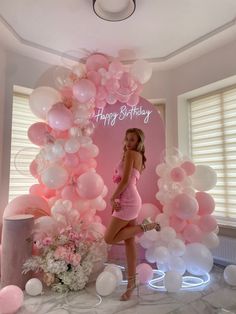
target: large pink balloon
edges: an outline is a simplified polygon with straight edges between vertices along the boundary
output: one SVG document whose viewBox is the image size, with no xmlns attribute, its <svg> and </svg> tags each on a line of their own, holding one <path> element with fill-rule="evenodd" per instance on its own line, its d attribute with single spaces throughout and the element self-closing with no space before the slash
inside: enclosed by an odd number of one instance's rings
<svg viewBox="0 0 236 314">
<path fill-rule="evenodd" d="M 92 171 L 89 171 L 79 176 L 79 178 L 77 180 L 77 187 L 79 195 L 83 198 L 88 199 L 93 199 L 97 197 L 102 193 L 104 185 L 103 179 L 96 173 Z"/>
<path fill-rule="evenodd" d="M 65 131 L 72 127 L 73 120 L 73 116 L 71 111 L 65 107 L 63 103 L 56 103 L 48 113 L 47 117 L 49 125 L 54 129 L 57 130 L 61 131 Z"/>
<path fill-rule="evenodd" d="M 181 219 L 174 215 L 170 216 L 170 226 L 174 229 L 175 229 L 176 232 L 181 232 L 183 230 L 187 223 L 186 220 Z"/>
<path fill-rule="evenodd" d="M 13 285 L 7 285 L 9 286 L 5 286 L 0 292 L 0 308 L 1 314 L 5 314 L 14 313 L 23 305 L 24 297 L 23 291 L 17 286 Z"/>
<path fill-rule="evenodd" d="M 103 55 L 101 54 L 94 54 L 90 56 L 89 56 L 86 61 L 86 67 L 87 71 L 96 71 L 102 68 L 108 69 L 109 63 L 108 59 Z"/>
<path fill-rule="evenodd" d="M 32 215 L 39 210 L 46 215 L 50 215 L 50 209 L 48 204 L 46 200 L 41 197 L 34 195 L 22 195 L 15 198 L 9 202 L 4 211 L 3 216 L 4 217 L 8 217 L 13 215 L 22 214 L 32 214 Z"/>
<path fill-rule="evenodd" d="M 76 99 L 81 103 L 85 103 L 89 101 L 96 96 L 96 88 L 93 82 L 87 79 L 81 79 L 80 81 L 73 86 L 73 94 Z"/>
<path fill-rule="evenodd" d="M 204 215 L 211 214 L 214 210 L 215 206 L 215 202 L 212 196 L 209 194 L 205 192 L 197 192 L 195 196 L 197 201 L 199 205 L 199 210 L 198 214 L 200 215 Z"/>
<path fill-rule="evenodd" d="M 28 137 L 32 143 L 36 145 L 41 146 L 45 145 L 47 143 L 48 137 L 52 129 L 51 128 L 49 125 L 43 122 L 38 122 L 31 125 L 28 130 Z"/>
<path fill-rule="evenodd" d="M 175 167 L 171 170 L 170 175 L 171 179 L 175 182 L 180 182 L 184 180 L 185 176 L 185 172 L 182 168 L 178 167 Z"/>
<path fill-rule="evenodd" d="M 201 230 L 206 233 L 211 232 L 215 230 L 217 226 L 217 222 L 215 217 L 211 215 L 203 215 L 205 216 L 201 216 L 198 222 L 198 225 Z"/>
<path fill-rule="evenodd" d="M 138 278 L 140 282 L 144 284 L 149 282 L 153 277 L 153 271 L 152 267 L 148 264 L 144 263 L 142 263 L 137 266 L 136 271 L 138 274 Z"/>
<path fill-rule="evenodd" d="M 200 242 L 202 238 L 202 232 L 200 228 L 197 225 L 193 224 L 189 224 L 184 228 L 183 232 L 183 236 L 185 240 L 192 243 L 193 242 Z"/>
<path fill-rule="evenodd" d="M 186 161 L 182 163 L 180 167 L 184 169 L 185 173 L 189 176 L 193 174 L 195 172 L 196 168 L 195 164 L 193 162 L 189 161 Z"/>
<path fill-rule="evenodd" d="M 173 214 L 174 214 L 181 219 L 189 219 L 191 218 L 197 213 L 198 209 L 198 204 L 195 198 L 192 197 L 184 193 L 180 193 L 182 194 L 178 194 L 171 202 L 171 206 L 173 210 Z"/>
</svg>

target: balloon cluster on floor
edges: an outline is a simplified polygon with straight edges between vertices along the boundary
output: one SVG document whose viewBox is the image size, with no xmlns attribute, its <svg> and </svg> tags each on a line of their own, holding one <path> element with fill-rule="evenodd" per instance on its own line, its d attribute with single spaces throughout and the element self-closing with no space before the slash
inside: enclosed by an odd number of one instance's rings
<svg viewBox="0 0 236 314">
<path fill-rule="evenodd" d="M 176 282 L 182 282 L 182 276 L 186 271 L 192 275 L 201 276 L 206 274 L 212 269 L 213 263 L 213 257 L 210 249 L 217 247 L 219 243 L 219 239 L 217 235 L 218 229 L 216 218 L 213 215 L 215 203 L 213 198 L 207 191 L 215 187 L 217 180 L 216 172 L 210 166 L 204 165 L 195 165 L 192 161 L 182 157 L 180 153 L 165 156 L 163 162 L 156 167 L 156 172 L 159 177 L 157 184 L 159 188 L 156 197 L 163 206 L 163 211 L 154 217 L 155 221 L 159 223 L 161 227 L 161 231 L 157 232 L 153 230 L 145 233 L 140 237 L 139 242 L 142 247 L 146 249 L 145 254 L 146 260 L 151 263 L 155 263 L 158 269 L 164 271 L 169 276 L 164 280 L 170 282 L 165 286 L 168 291 L 176 291 L 181 288 L 181 285 L 174 286 Z"/>
</svg>

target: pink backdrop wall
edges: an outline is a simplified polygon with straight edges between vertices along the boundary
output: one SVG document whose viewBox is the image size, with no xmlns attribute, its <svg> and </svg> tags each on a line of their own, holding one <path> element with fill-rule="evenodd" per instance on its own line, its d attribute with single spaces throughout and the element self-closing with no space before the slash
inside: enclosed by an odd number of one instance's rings
<svg viewBox="0 0 236 314">
<path fill-rule="evenodd" d="M 108 206 L 100 215 L 106 225 L 110 217 L 111 210 L 109 202 L 110 197 L 116 186 L 112 180 L 113 170 L 122 157 L 123 147 L 123 141 L 126 129 L 136 127 L 142 129 L 145 135 L 145 145 L 147 161 L 146 164 L 146 168 L 143 172 L 138 183 L 138 187 L 143 203 L 152 203 L 159 207 L 160 206 L 155 197 L 157 190 L 157 180 L 158 178 L 155 172 L 155 168 L 160 161 L 161 155 L 165 147 L 165 133 L 163 121 L 159 113 L 153 105 L 145 99 L 141 98 L 139 103 L 136 107 L 136 111 L 131 111 L 132 108 L 121 103 L 106 106 L 101 115 L 101 110 L 96 110 L 96 114 L 94 121 L 96 127 L 93 138 L 94 143 L 99 147 L 100 152 L 96 159 L 98 163 L 97 169 L 97 173 L 103 177 L 104 181 L 108 188 L 108 194 L 105 198 Z M 116 117 L 113 113 L 119 114 Z"/>
</svg>

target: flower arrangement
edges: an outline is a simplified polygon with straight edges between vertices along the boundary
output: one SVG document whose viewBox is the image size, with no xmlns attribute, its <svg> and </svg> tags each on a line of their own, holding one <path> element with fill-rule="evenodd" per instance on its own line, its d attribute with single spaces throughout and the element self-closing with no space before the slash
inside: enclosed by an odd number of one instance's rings
<svg viewBox="0 0 236 314">
<path fill-rule="evenodd" d="M 52 217 L 43 217 L 39 218 L 40 230 L 40 234 L 35 228 L 34 239 L 34 248 L 36 252 L 33 256 L 24 263 L 23 269 L 23 273 L 30 271 L 43 273 L 43 282 L 54 291 L 62 293 L 70 290 L 75 291 L 83 289 L 88 281 L 93 269 L 94 263 L 106 261 L 107 255 L 107 246 L 103 238 L 104 229 L 102 224 L 98 223 L 90 223 L 89 229 L 85 220 L 78 218 L 71 224 L 67 224 L 68 219 L 61 222 L 63 216 L 62 211 L 58 217 L 58 203 L 57 206 L 57 214 L 55 208 Z M 53 222 L 49 231 L 42 227 L 42 221 L 45 228 L 47 221 Z M 72 214 L 73 210 L 69 212 Z"/>
</svg>

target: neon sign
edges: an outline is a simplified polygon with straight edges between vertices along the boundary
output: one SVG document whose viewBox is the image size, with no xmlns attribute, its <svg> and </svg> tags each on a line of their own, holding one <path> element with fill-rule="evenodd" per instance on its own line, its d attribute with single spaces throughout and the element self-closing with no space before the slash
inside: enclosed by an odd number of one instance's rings
<svg viewBox="0 0 236 314">
<path fill-rule="evenodd" d="M 119 121 L 123 120 L 127 118 L 131 120 L 136 117 L 141 116 L 145 117 L 144 118 L 144 123 L 147 124 L 149 120 L 150 116 L 152 112 L 151 110 L 146 110 L 141 106 L 137 106 L 129 107 L 125 105 L 124 105 L 120 107 L 120 111 L 116 112 L 104 113 L 104 108 L 98 109 L 98 110 L 93 116 L 93 120 L 98 123 L 99 121 L 103 121 L 104 126 L 110 126 L 108 125 L 114 126 L 118 119 Z"/>
</svg>

